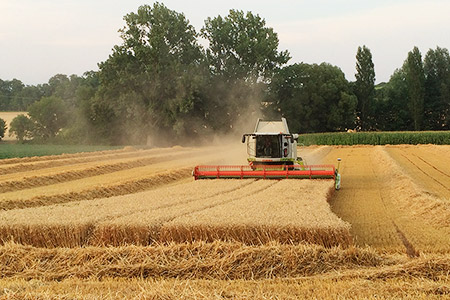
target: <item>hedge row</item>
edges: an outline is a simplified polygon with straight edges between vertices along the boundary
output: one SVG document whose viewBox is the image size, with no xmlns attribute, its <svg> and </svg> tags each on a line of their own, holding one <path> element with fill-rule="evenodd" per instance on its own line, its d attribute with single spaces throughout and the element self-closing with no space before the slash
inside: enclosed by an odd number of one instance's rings
<svg viewBox="0 0 450 300">
<path fill-rule="evenodd" d="M 450 144 L 450 131 L 413 131 L 409 132 L 363 132 L 349 133 L 345 132 L 331 133 L 325 133 L 303 134 L 299 135 L 298 143 L 306 145 L 375 145 L 398 144 L 429 144 L 446 145 Z"/>
</svg>

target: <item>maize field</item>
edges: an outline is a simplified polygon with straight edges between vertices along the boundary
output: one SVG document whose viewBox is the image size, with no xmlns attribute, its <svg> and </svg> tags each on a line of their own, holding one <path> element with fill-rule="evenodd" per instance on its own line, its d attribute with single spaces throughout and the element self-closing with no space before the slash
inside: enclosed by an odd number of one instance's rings
<svg viewBox="0 0 450 300">
<path fill-rule="evenodd" d="M 230 146 L 153 148 L 144 150 L 130 147 L 116 150 L 9 159 L 0 159 L 0 299 L 225 299 L 374 298 L 442 299 L 450 296 L 450 145 L 318 146 L 299 147 L 298 152 L 308 164 L 335 164 L 338 157 L 342 158 L 340 169 L 342 184 L 340 191 L 334 191 L 334 180 L 286 179 L 282 180 L 232 179 L 208 179 L 194 181 L 191 172 L 196 164 L 245 164 L 245 145 Z"/>
<path fill-rule="evenodd" d="M 344 132 L 324 133 L 302 134 L 299 138 L 299 143 L 306 145 L 388 145 L 411 144 L 415 145 L 420 144 L 450 145 L 450 131 L 410 131 L 402 132 L 398 131 L 396 132 Z"/>
</svg>

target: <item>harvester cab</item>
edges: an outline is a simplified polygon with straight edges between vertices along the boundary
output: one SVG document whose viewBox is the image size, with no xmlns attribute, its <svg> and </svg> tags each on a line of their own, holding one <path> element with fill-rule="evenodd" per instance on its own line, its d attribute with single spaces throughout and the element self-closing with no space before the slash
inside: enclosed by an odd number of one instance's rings
<svg viewBox="0 0 450 300">
<path fill-rule="evenodd" d="M 272 179 L 333 179 L 335 182 L 335 188 L 340 190 L 340 183 L 341 177 L 339 173 L 339 163 L 337 168 L 333 165 L 307 165 L 302 158 L 297 156 L 297 146 L 298 134 L 290 134 L 286 120 L 282 117 L 281 121 L 266 121 L 258 119 L 253 133 L 243 134 L 242 143 L 247 143 L 248 165 L 244 166 L 228 165 L 213 166 L 209 165 L 195 166 L 193 173 L 194 179 L 211 179 L 232 178 L 245 179 L 249 178 Z"/>
<path fill-rule="evenodd" d="M 257 120 L 255 129 L 253 133 L 243 135 L 242 141 L 243 143 L 247 142 L 247 151 L 248 157 L 247 159 L 250 166 L 267 165 L 288 165 L 290 166 L 297 165 L 301 166 L 305 164 L 302 159 L 297 156 L 297 146 L 298 134 L 290 134 L 287 123 L 285 118 L 282 118 L 281 121 L 266 121 L 259 119 Z"/>
</svg>

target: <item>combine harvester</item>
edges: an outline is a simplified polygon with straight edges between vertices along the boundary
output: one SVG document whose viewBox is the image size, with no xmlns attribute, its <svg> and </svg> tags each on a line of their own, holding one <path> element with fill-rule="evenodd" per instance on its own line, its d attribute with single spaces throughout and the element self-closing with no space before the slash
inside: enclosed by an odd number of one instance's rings
<svg viewBox="0 0 450 300">
<path fill-rule="evenodd" d="M 335 187 L 338 191 L 340 187 L 339 160 L 337 169 L 334 165 L 307 165 L 302 158 L 297 156 L 297 146 L 298 134 L 290 134 L 286 120 L 282 117 L 281 121 L 265 121 L 258 119 L 253 134 L 243 134 L 242 143 L 247 142 L 248 161 L 249 165 L 242 166 L 230 165 L 204 165 L 195 167 L 193 173 L 195 180 L 200 179 L 210 179 L 231 178 L 244 179 L 249 178 L 272 179 L 318 179 L 318 178 L 335 180 Z"/>
</svg>

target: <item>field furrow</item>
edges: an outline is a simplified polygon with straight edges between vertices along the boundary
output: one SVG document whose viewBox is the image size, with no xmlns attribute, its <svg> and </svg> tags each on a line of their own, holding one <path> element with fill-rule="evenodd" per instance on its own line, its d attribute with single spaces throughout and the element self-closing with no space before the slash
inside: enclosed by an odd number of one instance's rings
<svg viewBox="0 0 450 300">
<path fill-rule="evenodd" d="M 450 253 L 450 203 L 446 200 L 438 198 L 419 187 L 415 182 L 383 148 L 378 148 L 374 157 L 381 162 L 380 167 L 377 171 L 379 175 L 380 181 L 384 185 L 383 194 L 384 198 L 388 200 L 389 206 L 392 207 L 392 217 L 406 239 L 414 249 L 420 252 L 433 252 Z M 381 168 L 381 165 L 388 166 L 388 168 Z"/>
<path fill-rule="evenodd" d="M 448 298 L 450 287 L 448 283 L 448 277 L 440 276 L 429 278 L 429 274 L 434 274 L 442 265 L 425 261 L 422 268 L 411 276 L 408 268 L 405 272 L 368 281 L 365 270 L 353 271 L 356 275 L 349 277 L 340 273 L 335 274 L 331 271 L 324 276 L 302 276 L 290 278 L 236 280 L 216 279 L 179 279 L 175 278 L 163 279 L 136 278 L 130 279 L 122 278 L 82 279 L 74 278 L 59 280 L 48 281 L 38 278 L 31 281 L 23 279 L 0 279 L 0 285 L 6 288 L 5 299 L 21 299 L 26 300 L 51 299 L 164 299 L 207 300 L 229 298 L 236 300 L 259 299 L 284 299 L 288 300 L 305 299 L 314 299 L 335 300 L 337 295 L 342 299 L 373 299 L 375 294 L 377 299 L 415 299 L 440 300 Z M 395 266 L 391 269 L 399 269 L 404 266 Z"/>
<path fill-rule="evenodd" d="M 0 201 L 0 209 L 6 210 L 44 206 L 79 201 L 84 201 L 115 196 L 131 194 L 170 184 L 189 177 L 192 172 L 192 167 L 185 167 L 177 170 L 156 172 L 147 176 L 146 177 L 132 180 L 127 180 L 118 183 L 97 187 L 88 188 L 74 191 L 62 192 L 56 194 L 42 195 L 35 196 L 25 199 L 18 198 L 9 200 L 7 199 Z"/>
</svg>

